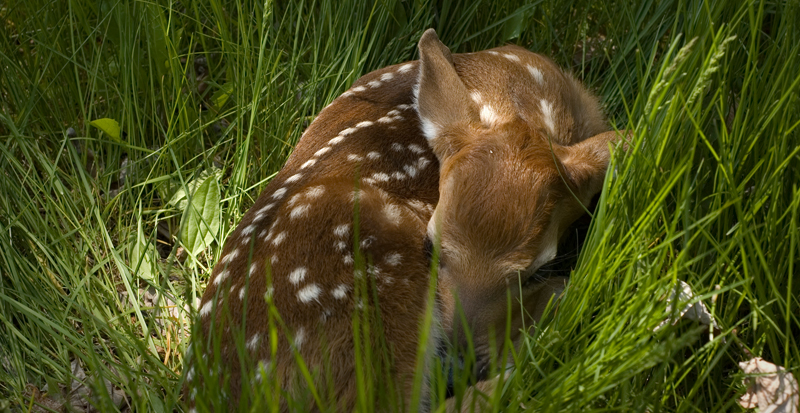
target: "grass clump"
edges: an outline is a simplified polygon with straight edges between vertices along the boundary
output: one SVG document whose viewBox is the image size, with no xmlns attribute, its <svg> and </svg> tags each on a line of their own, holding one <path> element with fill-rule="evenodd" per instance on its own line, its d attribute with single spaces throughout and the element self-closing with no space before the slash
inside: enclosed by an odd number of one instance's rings
<svg viewBox="0 0 800 413">
<path fill-rule="evenodd" d="M 631 151 L 615 160 L 569 286 L 515 355 L 518 367 L 491 397 L 496 411 L 725 411 L 741 409 L 735 401 L 745 388 L 737 364 L 755 354 L 797 373 L 800 330 L 797 274 L 800 126 L 800 6 L 786 1 L 547 2 L 543 1 L 426 3 L 401 1 L 246 3 L 240 0 L 161 2 L 49 2 L 34 0 L 0 5 L 0 336 L 0 409 L 58 408 L 81 376 L 94 395 L 86 400 L 102 410 L 181 411 L 182 358 L 187 344 L 188 317 L 227 235 L 282 164 L 314 115 L 361 75 L 373 69 L 415 58 L 415 44 L 423 30 L 433 26 L 454 52 L 474 51 L 511 42 L 550 56 L 601 95 L 612 125 L 635 132 Z M 655 329 L 668 315 L 666 299 L 679 280 L 688 283 L 718 321 L 720 330 L 687 321 Z"/>
</svg>

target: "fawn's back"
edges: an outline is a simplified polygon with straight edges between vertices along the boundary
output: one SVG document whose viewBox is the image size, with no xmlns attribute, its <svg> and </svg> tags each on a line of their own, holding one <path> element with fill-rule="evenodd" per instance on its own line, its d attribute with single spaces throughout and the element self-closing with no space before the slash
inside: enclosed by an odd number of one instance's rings
<svg viewBox="0 0 800 413">
<path fill-rule="evenodd" d="M 524 129 L 526 137 L 512 145 L 533 145 L 524 139 L 569 146 L 606 130 L 595 99 L 548 59 L 515 46 L 452 56 L 430 30 L 420 42 L 422 60 L 391 66 L 365 75 L 321 112 L 305 132 L 283 168 L 269 184 L 228 239 L 202 299 L 198 320 L 203 344 L 203 359 L 218 353 L 223 375 L 214 379 L 228 383 L 230 401 L 237 405 L 242 386 L 250 386 L 266 371 L 293 395 L 300 380 L 295 357 L 298 353 L 310 370 L 320 370 L 313 380 L 320 389 L 332 389 L 340 409 L 352 409 L 356 402 L 353 311 L 378 303 L 383 336 L 390 349 L 390 370 L 403 400 L 408 400 L 417 363 L 420 323 L 427 306 L 430 264 L 424 241 L 443 223 L 431 219 L 435 210 L 440 218 L 439 197 L 447 198 L 458 188 L 440 187 L 440 168 L 442 181 L 452 182 L 445 167 L 462 154 L 459 148 L 439 138 L 452 135 L 453 121 L 481 136 L 492 131 Z M 439 291 L 436 312 L 445 335 L 451 333 L 452 306 L 456 292 L 466 288 L 453 274 Z M 186 375 L 190 387 L 210 378 L 197 378 L 193 366 Z M 359 279 L 372 287 L 366 296 L 357 293 Z M 450 70 L 429 62 L 441 57 L 450 64 Z M 271 349 L 270 324 L 277 333 L 276 347 Z M 442 237 L 443 257 L 449 241 Z M 243 352 L 252 363 L 240 363 Z M 270 305 L 278 312 L 280 321 L 270 311 Z M 469 174 L 481 175 L 480 167 Z M 573 214 L 559 220 L 574 220 Z M 454 87 L 463 93 L 449 93 Z"/>
</svg>

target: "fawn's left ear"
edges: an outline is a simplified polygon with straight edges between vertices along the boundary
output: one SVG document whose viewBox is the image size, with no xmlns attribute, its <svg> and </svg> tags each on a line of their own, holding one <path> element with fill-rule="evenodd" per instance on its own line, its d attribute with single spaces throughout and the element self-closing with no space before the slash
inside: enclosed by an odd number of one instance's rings
<svg viewBox="0 0 800 413">
<path fill-rule="evenodd" d="M 466 134 L 471 124 L 479 122 L 478 112 L 469 96 L 468 90 L 456 72 L 450 51 L 438 38 L 433 29 L 428 29 L 419 40 L 420 64 L 419 79 L 414 92 L 422 130 L 434 152 L 441 161 L 459 150 L 465 142 Z"/>
<path fill-rule="evenodd" d="M 625 131 L 608 131 L 594 136 L 574 145 L 568 146 L 560 146 L 557 154 L 574 189 L 577 189 L 576 195 L 583 204 L 587 205 L 595 195 L 601 191 L 610 158 L 609 147 L 620 141 L 626 135 Z M 623 140 L 622 150 L 627 150 L 627 145 Z"/>
</svg>

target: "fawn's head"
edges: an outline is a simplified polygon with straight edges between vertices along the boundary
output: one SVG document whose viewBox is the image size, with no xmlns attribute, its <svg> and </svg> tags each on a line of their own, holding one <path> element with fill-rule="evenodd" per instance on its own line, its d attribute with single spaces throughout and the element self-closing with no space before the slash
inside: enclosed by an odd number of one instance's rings
<svg viewBox="0 0 800 413">
<path fill-rule="evenodd" d="M 504 337 L 507 315 L 511 315 L 510 337 L 517 343 L 522 326 L 539 317 L 554 291 L 563 286 L 564 280 L 549 280 L 535 274 L 541 266 L 554 258 L 559 240 L 569 226 L 584 213 L 584 207 L 601 189 L 609 157 L 608 145 L 613 139 L 613 132 L 599 135 L 572 146 L 562 146 L 550 140 L 547 125 L 554 124 L 543 120 L 547 99 L 559 99 L 551 96 L 514 96 L 513 91 L 497 90 L 497 94 L 509 94 L 517 113 L 499 113 L 503 121 L 487 126 L 481 122 L 481 108 L 470 96 L 470 91 L 459 77 L 448 50 L 430 29 L 419 42 L 420 68 L 417 101 L 422 129 L 440 162 L 439 201 L 428 227 L 426 248 L 440 240 L 439 271 L 439 286 L 445 331 L 464 345 L 466 340 L 463 324 L 470 330 L 480 369 L 487 360 L 492 337 Z M 510 76 L 503 73 L 494 73 L 487 67 L 486 76 Z"/>
</svg>

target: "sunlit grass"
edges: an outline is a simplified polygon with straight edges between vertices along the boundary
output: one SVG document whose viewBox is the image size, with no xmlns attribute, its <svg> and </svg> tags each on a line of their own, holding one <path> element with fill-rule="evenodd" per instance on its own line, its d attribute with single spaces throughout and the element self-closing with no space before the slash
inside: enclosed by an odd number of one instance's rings
<svg viewBox="0 0 800 413">
<path fill-rule="evenodd" d="M 797 273 L 800 127 L 800 6 L 795 2 L 545 2 L 444 2 L 439 6 L 410 1 L 245 3 L 240 0 L 198 2 L 48 2 L 34 0 L 0 5 L 0 374 L 0 411 L 8 405 L 27 411 L 70 382 L 77 359 L 100 396 L 107 378 L 138 411 L 182 410 L 182 357 L 187 345 L 188 309 L 202 292 L 222 243 L 271 177 L 278 171 L 310 120 L 353 81 L 368 71 L 415 58 L 416 40 L 430 26 L 454 52 L 474 51 L 510 42 L 547 55 L 573 72 L 602 97 L 612 127 L 635 131 L 629 154 L 615 158 L 588 237 L 567 289 L 515 355 L 518 367 L 494 395 L 496 410 L 578 411 L 609 410 L 723 411 L 741 409 L 735 401 L 744 388 L 737 364 L 750 352 L 796 372 L 800 364 Z M 665 299 L 677 279 L 688 282 L 720 323 L 721 335 L 688 321 L 653 331 L 667 316 Z M 177 242 L 188 216 L 186 198 L 210 178 L 219 197 L 219 226 L 195 244 Z M 277 406 L 275 384 L 267 381 L 251 390 L 265 409 Z M 396 395 L 384 395 L 365 385 L 360 406 L 396 403 Z M 114 137 L 89 124 L 104 117 L 118 121 L 122 134 Z M 116 409 L 111 396 L 93 400 L 103 411 Z M 333 403 L 323 388 L 316 403 Z"/>
</svg>

